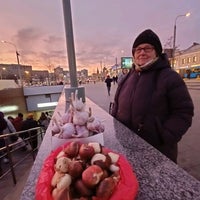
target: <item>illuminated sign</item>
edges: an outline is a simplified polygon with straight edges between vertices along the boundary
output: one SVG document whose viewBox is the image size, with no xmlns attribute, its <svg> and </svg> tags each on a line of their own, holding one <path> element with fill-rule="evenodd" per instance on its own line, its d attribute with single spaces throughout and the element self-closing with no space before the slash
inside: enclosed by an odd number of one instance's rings
<svg viewBox="0 0 200 200">
<path fill-rule="evenodd" d="M 121 57 L 121 68 L 128 68 L 128 69 L 132 68 L 133 61 L 132 57 Z"/>
<path fill-rule="evenodd" d="M 0 111 L 4 113 L 8 113 L 11 112 L 16 111 L 20 108 L 16 105 L 7 105 L 5 106 L 1 106 Z"/>
<path fill-rule="evenodd" d="M 57 106 L 58 102 L 50 102 L 46 103 L 38 103 L 37 106 L 39 108 L 48 107 L 53 106 Z"/>
</svg>

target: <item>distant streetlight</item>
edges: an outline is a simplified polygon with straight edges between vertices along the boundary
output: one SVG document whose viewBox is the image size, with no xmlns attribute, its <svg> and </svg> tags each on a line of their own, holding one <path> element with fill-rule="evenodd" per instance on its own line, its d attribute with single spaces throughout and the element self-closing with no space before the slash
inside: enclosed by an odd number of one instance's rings
<svg viewBox="0 0 200 200">
<path fill-rule="evenodd" d="M 17 52 L 17 48 L 15 44 L 14 43 L 2 40 L 2 41 L 0 42 L 9 44 L 13 46 L 14 46 L 17 60 L 18 68 L 18 72 L 20 80 L 21 87 L 22 85 L 23 87 L 22 79 L 21 70 L 19 60 L 19 55 L 20 55 L 18 51 Z"/>
<path fill-rule="evenodd" d="M 1 81 L 3 78 L 3 71 L 5 71 L 7 69 L 3 67 L 3 69 L 2 67 L 0 73 L 1 71 Z"/>
<path fill-rule="evenodd" d="M 190 13 L 187 13 L 183 15 L 179 15 L 175 18 L 174 29 L 173 44 L 172 60 L 172 68 L 174 68 L 175 57 L 175 53 L 176 45 L 175 47 L 176 43 L 175 45 L 176 41 L 176 23 L 178 18 L 183 17 L 189 17 L 190 15 Z"/>
</svg>

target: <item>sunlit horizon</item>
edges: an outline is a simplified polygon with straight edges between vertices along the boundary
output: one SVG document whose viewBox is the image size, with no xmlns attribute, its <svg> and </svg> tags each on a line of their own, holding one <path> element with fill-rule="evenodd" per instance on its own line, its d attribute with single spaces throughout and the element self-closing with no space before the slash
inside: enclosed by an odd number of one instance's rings
<svg viewBox="0 0 200 200">
<path fill-rule="evenodd" d="M 124 56 L 130 57 L 131 53 L 132 45 L 136 37 L 143 31 L 150 28 L 157 33 L 160 38 L 163 48 L 172 48 L 173 44 L 173 29 L 175 20 L 177 16 L 190 12 L 190 17 L 182 17 L 177 20 L 176 27 L 176 44 L 178 48 L 182 50 L 191 46 L 195 42 L 200 43 L 200 29 L 199 25 L 200 17 L 199 13 L 200 1 L 196 0 L 191 1 L 183 0 L 178 3 L 173 0 L 164 1 L 156 0 L 152 0 L 150 6 L 148 0 L 125 0 L 103 0 L 99 1 L 83 0 L 71 1 L 73 30 L 77 70 L 86 69 L 92 74 L 104 67 L 108 68 L 112 66 L 116 63 L 120 64 L 120 58 Z M 8 41 L 15 45 L 20 55 L 19 60 L 21 65 L 31 65 L 33 70 L 52 70 L 59 66 L 66 70 L 68 69 L 68 64 L 66 43 L 62 1 L 48 0 L 23 1 L 23 5 L 20 0 L 13 0 L 11 1 L 1 1 L 0 6 L 1 16 L 0 20 L 1 32 L 0 40 Z M 13 64 L 17 63 L 14 46 L 4 43 L 0 43 L 0 63 L 5 64 Z"/>
</svg>

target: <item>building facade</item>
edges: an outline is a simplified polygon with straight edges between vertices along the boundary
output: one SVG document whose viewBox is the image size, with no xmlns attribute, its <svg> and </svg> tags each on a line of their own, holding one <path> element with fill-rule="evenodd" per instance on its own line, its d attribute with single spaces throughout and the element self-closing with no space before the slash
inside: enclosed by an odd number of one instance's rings
<svg viewBox="0 0 200 200">
<path fill-rule="evenodd" d="M 32 70 L 32 66 L 23 65 L 11 64 L 0 64 L 0 79 L 2 80 L 6 80 L 11 79 L 16 81 L 17 82 L 21 77 L 24 86 L 33 85 L 56 85 L 61 82 L 65 83 L 66 84 L 70 84 L 70 75 L 69 71 L 64 71 L 62 67 L 59 66 L 55 68 L 53 73 L 49 73 L 48 70 Z M 88 70 L 86 69 L 82 69 L 84 70 L 77 71 L 77 79 L 83 81 L 81 82 L 85 82 L 88 78 Z"/>
<path fill-rule="evenodd" d="M 21 83 L 22 84 L 26 83 L 25 82 L 30 80 L 31 78 L 32 66 L 26 65 L 10 64 L 0 64 L 0 79 L 6 79 L 4 80 L 12 79 L 16 81 L 16 83 L 19 79 Z"/>
<path fill-rule="evenodd" d="M 193 43 L 190 47 L 184 50 L 178 51 L 175 54 L 174 69 L 183 77 L 187 70 L 189 70 L 194 67 L 199 66 L 200 66 L 200 44 L 198 43 Z"/>
</svg>

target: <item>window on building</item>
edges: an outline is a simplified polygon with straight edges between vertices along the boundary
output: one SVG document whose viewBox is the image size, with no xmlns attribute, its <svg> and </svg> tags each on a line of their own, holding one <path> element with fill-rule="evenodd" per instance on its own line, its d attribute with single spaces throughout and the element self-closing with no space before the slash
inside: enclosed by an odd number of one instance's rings
<svg viewBox="0 0 200 200">
<path fill-rule="evenodd" d="M 196 62 L 197 61 L 197 57 L 195 56 L 193 56 L 193 62 Z"/>
<path fill-rule="evenodd" d="M 182 59 L 182 64 L 185 64 L 185 58 Z"/>
<path fill-rule="evenodd" d="M 191 61 L 191 57 L 188 57 L 187 59 L 187 63 L 190 63 Z"/>
</svg>

